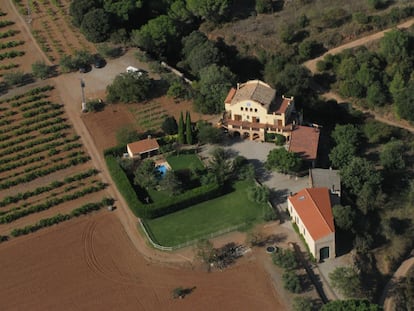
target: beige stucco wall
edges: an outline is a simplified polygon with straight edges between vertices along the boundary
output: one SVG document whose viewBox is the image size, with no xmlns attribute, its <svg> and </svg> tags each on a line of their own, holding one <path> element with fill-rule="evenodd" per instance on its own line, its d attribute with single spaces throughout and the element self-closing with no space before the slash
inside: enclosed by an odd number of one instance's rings
<svg viewBox="0 0 414 311">
<path fill-rule="evenodd" d="M 335 243 L 335 233 L 332 233 L 316 241 L 312 237 L 309 233 L 308 229 L 307 229 L 299 215 L 297 213 L 292 203 L 288 200 L 288 210 L 293 222 L 297 224 L 299 231 L 303 236 L 308 246 L 310 251 L 316 260 L 319 261 L 320 259 L 320 249 L 324 247 L 329 247 L 329 258 L 336 258 Z"/>
</svg>

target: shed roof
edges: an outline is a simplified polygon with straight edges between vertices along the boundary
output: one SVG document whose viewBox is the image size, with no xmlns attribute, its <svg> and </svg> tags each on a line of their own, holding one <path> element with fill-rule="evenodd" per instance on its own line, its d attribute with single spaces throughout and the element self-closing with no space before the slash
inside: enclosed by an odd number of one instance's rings
<svg viewBox="0 0 414 311">
<path fill-rule="evenodd" d="M 293 195 L 288 197 L 289 200 L 299 216 L 304 225 L 314 241 L 316 241 L 330 234 L 335 232 L 334 221 L 328 188 L 306 188 Z"/>
<path fill-rule="evenodd" d="M 341 190 L 341 184 L 340 179 L 339 170 L 338 170 L 316 168 L 310 170 L 310 174 L 311 186 L 315 188 L 322 187 L 326 187 L 332 190 L 339 191 Z"/>
<path fill-rule="evenodd" d="M 298 154 L 305 160 L 316 160 L 317 156 L 318 147 L 319 139 L 320 134 L 319 129 L 313 127 L 299 126 L 295 126 L 291 133 L 291 137 L 289 147 L 289 151 L 294 152 Z"/>
<path fill-rule="evenodd" d="M 132 154 L 141 154 L 145 153 L 159 149 L 159 145 L 156 139 L 151 138 L 147 138 L 136 142 L 131 143 L 127 145 Z"/>
</svg>

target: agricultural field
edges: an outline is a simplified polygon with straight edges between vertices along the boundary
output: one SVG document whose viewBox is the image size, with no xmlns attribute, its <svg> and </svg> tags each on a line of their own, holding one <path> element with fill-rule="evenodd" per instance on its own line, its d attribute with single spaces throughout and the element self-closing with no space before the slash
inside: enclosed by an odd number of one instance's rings
<svg viewBox="0 0 414 311">
<path fill-rule="evenodd" d="M 94 45 L 88 42 L 79 31 L 70 22 L 69 10 L 70 0 L 34 0 L 28 1 L 18 0 L 14 0 L 15 5 L 30 27 L 31 32 L 41 49 L 52 63 L 57 63 L 63 55 L 73 55 L 76 50 L 86 50 L 92 53 L 96 52 Z M 26 6 L 29 2 L 29 8 Z"/>
<path fill-rule="evenodd" d="M 40 219 L 51 218 L 48 222 L 54 223 L 67 220 L 65 215 L 75 216 L 102 206 L 101 201 L 107 196 L 105 192 L 106 185 L 101 181 L 98 171 L 93 167 L 80 139 L 66 118 L 63 105 L 55 102 L 54 86 L 47 85 L 42 87 L 34 88 L 24 93 L 0 100 L 0 236 L 17 236 L 28 232 L 15 230 L 27 226 L 36 224 Z M 74 208 L 84 207 L 81 211 L 71 213 Z M 63 214 L 60 220 L 54 217 L 58 214 Z M 48 226 L 43 223 L 36 227 Z M 94 205 L 84 205 L 89 203 L 98 204 Z"/>
<path fill-rule="evenodd" d="M 35 53 L 29 45 L 25 32 L 19 24 L 17 17 L 6 10 L 7 6 L 2 6 L 0 10 L 0 82 L 4 80 L 4 75 L 10 73 L 18 71 L 27 72 L 31 70 L 31 62 L 35 62 L 36 60 L 41 59 L 40 55 Z"/>
<path fill-rule="evenodd" d="M 152 101 L 142 107 L 130 107 L 130 111 L 134 117 L 139 127 L 145 130 L 159 130 L 164 120 L 168 115 L 167 112 L 160 102 L 156 101 Z"/>
</svg>

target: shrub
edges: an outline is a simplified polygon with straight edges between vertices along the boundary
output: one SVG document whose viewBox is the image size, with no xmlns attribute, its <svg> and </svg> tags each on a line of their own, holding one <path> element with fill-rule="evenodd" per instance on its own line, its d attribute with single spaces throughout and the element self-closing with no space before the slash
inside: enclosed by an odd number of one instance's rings
<svg viewBox="0 0 414 311">
<path fill-rule="evenodd" d="M 284 249 L 281 249 L 277 252 L 273 253 L 272 257 L 273 263 L 283 268 L 288 269 L 296 269 L 298 265 L 294 252 L 288 249 L 282 250 Z"/>
<path fill-rule="evenodd" d="M 299 293 L 303 291 L 299 278 L 294 271 L 287 271 L 283 273 L 282 278 L 284 286 L 284 288 L 294 293 Z"/>
<path fill-rule="evenodd" d="M 87 101 L 86 106 L 87 111 L 94 112 L 102 111 L 103 110 L 105 106 L 104 102 L 100 99 L 93 99 L 95 100 L 91 100 Z"/>
</svg>

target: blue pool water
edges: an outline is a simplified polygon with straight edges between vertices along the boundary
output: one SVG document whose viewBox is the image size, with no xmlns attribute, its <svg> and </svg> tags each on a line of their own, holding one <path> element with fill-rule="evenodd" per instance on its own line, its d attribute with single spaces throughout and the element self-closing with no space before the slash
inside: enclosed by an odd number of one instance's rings
<svg viewBox="0 0 414 311">
<path fill-rule="evenodd" d="M 157 166 L 157 168 L 161 174 L 161 177 L 165 176 L 165 175 L 167 171 L 167 167 L 164 165 L 161 165 Z"/>
</svg>

